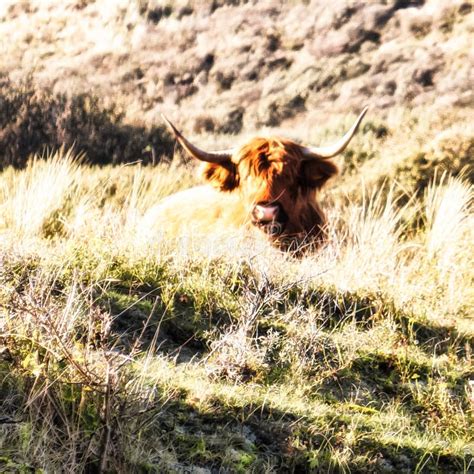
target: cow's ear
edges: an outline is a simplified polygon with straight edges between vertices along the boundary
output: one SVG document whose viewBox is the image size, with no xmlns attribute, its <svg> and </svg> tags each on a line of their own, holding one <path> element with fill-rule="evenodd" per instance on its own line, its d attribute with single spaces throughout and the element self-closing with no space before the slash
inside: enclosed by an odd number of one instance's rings
<svg viewBox="0 0 474 474">
<path fill-rule="evenodd" d="M 318 189 L 324 186 L 325 183 L 332 177 L 339 173 L 339 168 L 333 161 L 327 160 L 316 160 L 302 162 L 302 179 L 305 186 Z"/>
<path fill-rule="evenodd" d="M 222 191 L 230 191 L 237 187 L 239 183 L 239 177 L 236 165 L 231 161 L 222 164 L 206 163 L 203 166 L 203 177 L 215 187 Z"/>
</svg>

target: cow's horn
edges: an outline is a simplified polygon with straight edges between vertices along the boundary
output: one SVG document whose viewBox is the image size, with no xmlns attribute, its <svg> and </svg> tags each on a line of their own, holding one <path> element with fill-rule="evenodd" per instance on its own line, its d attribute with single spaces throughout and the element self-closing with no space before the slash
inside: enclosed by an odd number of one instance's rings
<svg viewBox="0 0 474 474">
<path fill-rule="evenodd" d="M 342 152 L 346 147 L 349 143 L 353 136 L 357 130 L 364 116 L 368 109 L 366 106 L 350 129 L 339 141 L 332 145 L 325 147 L 303 147 L 303 154 L 305 158 L 309 160 L 316 157 L 323 158 L 330 158 Z"/>
<path fill-rule="evenodd" d="M 162 114 L 162 117 L 168 126 L 170 130 L 184 149 L 192 156 L 202 161 L 219 164 L 230 160 L 232 155 L 232 150 L 227 150 L 212 152 L 207 152 L 202 150 L 194 145 L 184 137 L 168 119 Z"/>
</svg>

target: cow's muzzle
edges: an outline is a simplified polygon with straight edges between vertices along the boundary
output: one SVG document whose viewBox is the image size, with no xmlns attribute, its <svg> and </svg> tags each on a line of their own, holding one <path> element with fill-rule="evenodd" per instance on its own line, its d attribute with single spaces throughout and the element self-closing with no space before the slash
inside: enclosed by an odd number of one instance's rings
<svg viewBox="0 0 474 474">
<path fill-rule="evenodd" d="M 252 223 L 259 228 L 266 234 L 271 237 L 278 237 L 284 232 L 288 218 L 282 207 L 279 203 L 274 203 L 260 202 L 253 207 L 252 214 Z"/>
</svg>

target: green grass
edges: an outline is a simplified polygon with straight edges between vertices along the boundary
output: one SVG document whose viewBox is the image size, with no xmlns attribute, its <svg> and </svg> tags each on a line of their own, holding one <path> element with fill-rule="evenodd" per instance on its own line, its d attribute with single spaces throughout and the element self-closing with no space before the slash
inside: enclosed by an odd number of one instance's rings
<svg viewBox="0 0 474 474">
<path fill-rule="evenodd" d="M 139 165 L 100 169 L 77 164 L 72 155 L 59 152 L 45 161 L 35 159 L 22 171 L 7 169 L 0 175 L 0 406 L 0 465 L 3 471 L 42 470 L 53 473 L 67 464 L 71 471 L 178 472 L 195 467 L 243 472 L 358 472 L 467 472 L 473 469 L 474 446 L 472 393 L 468 382 L 473 379 L 473 240 L 472 187 L 469 173 L 456 178 L 431 170 L 424 192 L 406 185 L 385 184 L 400 165 L 396 160 L 388 169 L 381 159 L 381 142 L 369 131 L 358 138 L 361 150 L 374 149 L 373 156 L 361 166 L 370 169 L 368 183 L 362 187 L 356 167 L 350 167 L 323 199 L 331 219 L 331 243 L 319 252 L 297 259 L 276 250 L 242 230 L 209 236 L 168 240 L 144 226 L 146 211 L 162 198 L 195 182 L 190 166 L 174 164 L 145 169 Z M 421 177 L 425 169 L 413 158 L 410 174 Z M 459 152 L 443 155 L 449 163 Z M 354 156 L 355 165 L 366 158 Z"/>
</svg>

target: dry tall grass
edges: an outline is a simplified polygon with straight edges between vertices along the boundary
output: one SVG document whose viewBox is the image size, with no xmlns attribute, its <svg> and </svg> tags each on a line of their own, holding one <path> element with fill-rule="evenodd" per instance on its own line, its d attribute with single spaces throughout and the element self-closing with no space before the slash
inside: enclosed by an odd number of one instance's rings
<svg viewBox="0 0 474 474">
<path fill-rule="evenodd" d="M 78 164 L 72 152 L 57 152 L 46 161 L 35 159 L 22 171 L 7 170 L 0 176 L 0 215 L 2 248 L 0 278 L 2 404 L 6 422 L 1 425 L 0 442 L 5 469 L 43 468 L 54 472 L 66 466 L 70 472 L 99 469 L 118 471 L 180 471 L 193 466 L 217 466 L 241 472 L 298 469 L 348 470 L 355 469 L 452 469 L 470 471 L 474 446 L 468 383 L 473 376 L 472 356 L 474 295 L 472 291 L 474 241 L 473 186 L 462 180 L 444 175 L 432 182 L 424 193 L 400 203 L 398 187 L 367 188 L 361 185 L 359 200 L 348 199 L 335 187 L 333 200 L 325 200 L 331 218 L 330 243 L 322 250 L 297 260 L 272 248 L 264 241 L 244 230 L 212 236 L 176 236 L 175 240 L 163 240 L 161 232 L 143 227 L 143 216 L 160 198 L 194 183 L 190 167 L 174 164 L 145 169 L 138 164 L 116 168 L 91 168 Z"/>
</svg>

